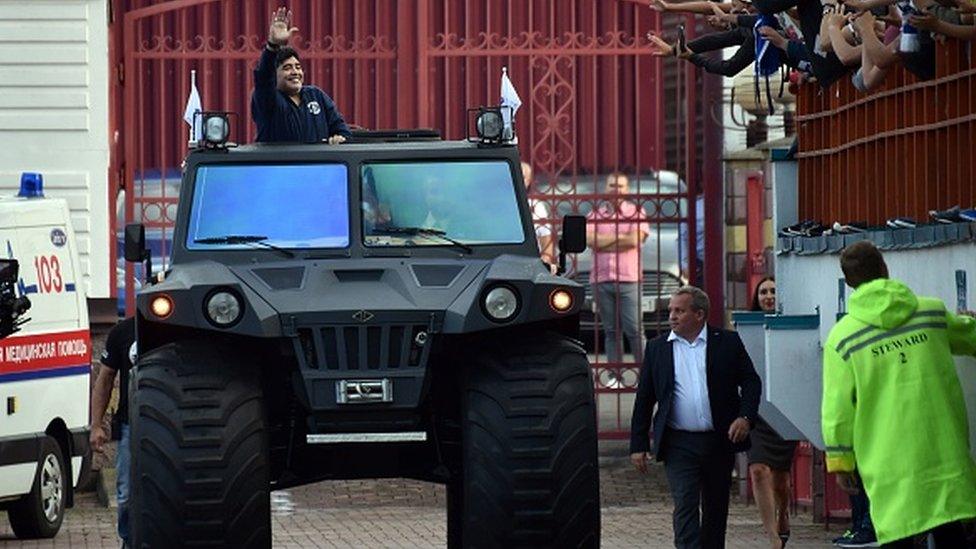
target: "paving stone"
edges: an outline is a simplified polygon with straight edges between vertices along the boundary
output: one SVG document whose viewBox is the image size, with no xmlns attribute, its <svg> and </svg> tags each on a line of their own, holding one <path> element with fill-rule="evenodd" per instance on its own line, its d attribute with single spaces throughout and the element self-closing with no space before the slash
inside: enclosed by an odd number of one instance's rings
<svg viewBox="0 0 976 549">
<path fill-rule="evenodd" d="M 285 548 L 358 548 L 363 547 L 418 548 L 443 547 L 447 541 L 444 487 L 433 484 L 401 479 L 383 480 L 329 481 L 277 492 L 272 497 L 274 546 Z M 672 548 L 670 499 L 662 466 L 654 466 L 647 476 L 636 474 L 624 459 L 604 459 L 601 466 L 602 546 L 609 548 Z M 45 548 L 118 548 L 115 530 L 115 511 L 99 505 L 94 492 L 77 494 L 75 508 L 69 511 L 60 533 L 54 540 L 16 541 L 5 521 L 0 521 L 0 547 Z M 727 547 L 731 549 L 760 549 L 767 547 L 755 506 L 744 506 L 734 502 L 730 511 Z M 829 532 L 803 514 L 793 517 L 791 548 L 824 548 L 843 528 L 835 524 Z"/>
</svg>

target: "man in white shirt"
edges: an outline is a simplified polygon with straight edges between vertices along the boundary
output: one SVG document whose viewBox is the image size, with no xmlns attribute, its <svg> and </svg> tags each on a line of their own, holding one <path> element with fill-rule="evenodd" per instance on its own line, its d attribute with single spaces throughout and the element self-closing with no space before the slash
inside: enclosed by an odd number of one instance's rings
<svg viewBox="0 0 976 549">
<path fill-rule="evenodd" d="M 528 202 L 531 210 L 539 247 L 541 259 L 548 264 L 552 265 L 556 264 L 554 248 L 554 240 L 552 234 L 552 230 L 549 219 L 550 217 L 550 210 L 547 203 L 535 198 L 529 198 Z M 534 173 L 530 164 L 524 161 L 520 163 L 523 175 L 523 179 L 527 194 L 531 191 L 532 185 L 534 181 Z"/>
<path fill-rule="evenodd" d="M 749 430 L 757 415 L 761 390 L 761 382 L 739 337 L 735 332 L 710 327 L 705 324 L 709 309 L 709 297 L 698 287 L 684 286 L 672 296 L 669 308 L 671 332 L 647 343 L 632 419 L 630 452 L 632 462 L 639 472 L 646 473 L 651 453 L 650 432 L 653 425 L 654 452 L 657 460 L 664 462 L 674 505 L 673 523 L 676 547 L 680 549 L 721 549 L 724 545 L 734 454 L 749 448 Z"/>
</svg>

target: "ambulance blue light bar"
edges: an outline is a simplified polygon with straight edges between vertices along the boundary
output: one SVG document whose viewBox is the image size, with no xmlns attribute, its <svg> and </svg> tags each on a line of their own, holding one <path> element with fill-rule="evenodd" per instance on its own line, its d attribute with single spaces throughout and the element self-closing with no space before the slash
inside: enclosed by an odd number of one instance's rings
<svg viewBox="0 0 976 549">
<path fill-rule="evenodd" d="M 38 198 L 44 196 L 43 189 L 43 179 L 42 174 L 33 172 L 22 172 L 21 179 L 20 190 L 17 196 L 27 198 Z"/>
</svg>

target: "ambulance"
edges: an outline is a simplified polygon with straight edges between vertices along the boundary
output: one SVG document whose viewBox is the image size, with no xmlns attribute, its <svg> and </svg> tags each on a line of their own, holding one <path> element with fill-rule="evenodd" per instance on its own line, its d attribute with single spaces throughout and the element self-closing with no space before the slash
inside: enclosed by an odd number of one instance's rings
<svg viewBox="0 0 976 549">
<path fill-rule="evenodd" d="M 73 494 L 89 444 L 89 401 L 91 346 L 86 299 L 79 280 L 78 244 L 70 222 L 68 205 L 64 200 L 44 198 L 41 174 L 23 174 L 18 196 L 0 198 L 0 509 L 6 509 L 12 530 L 18 538 L 48 538 L 56 535 L 64 518 L 65 509 L 73 504 Z"/>
</svg>

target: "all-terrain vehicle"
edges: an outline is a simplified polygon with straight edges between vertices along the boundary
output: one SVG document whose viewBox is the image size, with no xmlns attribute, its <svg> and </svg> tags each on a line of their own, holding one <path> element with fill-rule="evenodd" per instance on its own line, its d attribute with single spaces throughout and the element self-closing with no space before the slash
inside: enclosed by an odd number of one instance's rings
<svg viewBox="0 0 976 549">
<path fill-rule="evenodd" d="M 186 159 L 170 265 L 163 281 L 143 287 L 137 297 L 138 358 L 131 386 L 132 515 L 134 546 L 170 547 L 207 544 L 263 548 L 271 544 L 270 491 L 327 479 L 404 477 L 446 484 L 449 547 L 594 547 L 599 545 L 600 519 L 596 423 L 592 379 L 586 355 L 576 340 L 583 287 L 555 274 L 540 260 L 516 146 L 393 136 L 347 144 L 208 146 L 192 151 Z M 563 222 L 562 250 L 573 253 L 585 248 L 585 219 L 569 215 Z M 143 227 L 126 227 L 126 260 L 137 261 L 147 258 Z"/>
</svg>

